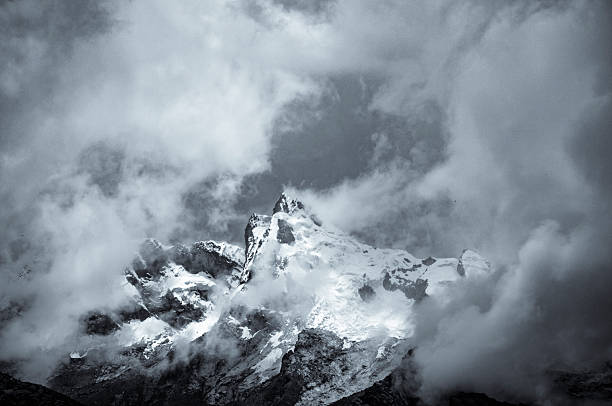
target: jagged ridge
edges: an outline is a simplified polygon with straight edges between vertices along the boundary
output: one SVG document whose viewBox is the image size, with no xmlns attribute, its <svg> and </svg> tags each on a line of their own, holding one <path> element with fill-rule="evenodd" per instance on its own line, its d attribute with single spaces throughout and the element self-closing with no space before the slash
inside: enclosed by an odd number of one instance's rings
<svg viewBox="0 0 612 406">
<path fill-rule="evenodd" d="M 86 315 L 83 329 L 100 344 L 91 348 L 91 339 L 76 349 L 50 381 L 53 387 L 89 404 L 105 404 L 116 398 L 124 404 L 167 402 L 219 404 L 257 400 L 289 375 L 294 389 L 290 396 L 292 403 L 327 404 L 365 389 L 389 375 L 399 364 L 412 345 L 413 328 L 411 316 L 413 304 L 429 295 L 442 295 L 459 278 L 479 277 L 489 271 L 489 264 L 473 251 L 465 251 L 459 259 L 430 257 L 419 259 L 402 250 L 378 249 L 366 245 L 339 231 L 327 229 L 301 202 L 283 193 L 275 204 L 271 216 L 252 214 L 245 229 L 245 250 L 227 243 L 211 241 L 196 242 L 190 247 L 182 245 L 166 246 L 153 239 L 145 240 L 135 260 L 126 270 L 126 294 L 133 299 L 130 307 Z"/>
</svg>

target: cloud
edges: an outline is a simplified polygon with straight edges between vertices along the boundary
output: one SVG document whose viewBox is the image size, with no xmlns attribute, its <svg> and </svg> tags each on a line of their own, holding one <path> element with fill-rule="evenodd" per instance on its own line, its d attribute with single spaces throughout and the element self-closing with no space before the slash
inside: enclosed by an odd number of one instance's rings
<svg viewBox="0 0 612 406">
<path fill-rule="evenodd" d="M 0 9 L 3 67 L 0 71 L 1 136 L 0 169 L 1 223 L 0 254 L 2 306 L 21 309 L 20 317 L 4 322 L 0 348 L 2 359 L 55 357 L 70 345 L 77 316 L 104 301 L 120 301 L 114 283 L 141 237 L 152 236 L 168 241 L 239 235 L 243 211 L 269 207 L 282 185 L 293 187 L 323 220 L 376 245 L 406 248 L 418 255 L 456 256 L 466 247 L 476 248 L 496 265 L 496 275 L 483 286 L 469 284 L 458 288 L 449 308 L 431 301 L 422 303 L 416 357 L 421 365 L 425 392 L 459 387 L 505 394 L 499 382 L 528 398 L 543 396 L 526 377 L 542 382 L 543 372 L 557 363 L 575 366 L 609 355 L 605 286 L 610 286 L 609 160 L 611 76 L 609 7 L 603 2 L 366 2 L 342 0 L 304 7 L 293 1 L 244 1 L 213 4 L 150 2 L 57 2 L 43 7 L 33 2 L 5 2 Z M 496 373 L 465 373 L 476 368 Z"/>
<path fill-rule="evenodd" d="M 0 74 L 0 92 L 3 128 L 0 177 L 3 206 L 0 216 L 5 232 L 0 239 L 0 264 L 2 272 L 1 307 L 18 316 L 3 321 L 0 351 L 1 359 L 27 361 L 26 370 L 32 379 L 41 379 L 74 342 L 80 315 L 97 307 L 118 305 L 124 300 L 119 285 L 122 271 L 143 237 L 201 239 L 226 227 L 234 212 L 212 209 L 220 202 L 231 203 L 240 189 L 234 186 L 245 176 L 268 169 L 271 127 L 280 107 L 299 95 L 318 91 L 309 78 L 279 69 L 274 54 L 267 62 L 257 58 L 261 44 L 257 39 L 258 23 L 224 3 L 213 6 L 192 2 L 178 6 L 165 3 L 55 2 L 42 7 L 34 2 L 4 2 L 1 9 L 4 65 Z M 183 197 L 207 179 L 214 179 L 208 191 L 213 201 L 201 208 L 210 221 L 193 225 Z"/>
<path fill-rule="evenodd" d="M 467 33 L 449 49 L 438 43 L 444 37 L 428 36 L 424 41 L 431 41 L 431 50 L 414 58 L 423 65 L 420 77 L 408 69 L 392 77 L 371 107 L 411 116 L 428 99 L 442 108 L 441 123 L 448 135 L 444 158 L 420 173 L 410 159 L 397 158 L 394 165 L 377 166 L 369 173 L 322 192 L 307 189 L 302 195 L 324 219 L 374 242 L 388 241 L 424 256 L 429 254 L 456 256 L 466 246 L 478 249 L 495 264 L 498 273 L 490 286 L 458 286 L 455 300 L 448 305 L 425 303 L 419 311 L 417 360 L 422 369 L 424 395 L 452 389 L 483 391 L 500 396 L 542 400 L 549 397 L 549 369 L 592 367 L 610 358 L 612 333 L 607 318 L 612 306 L 605 288 L 612 282 L 612 260 L 608 250 L 612 228 L 606 213 L 610 203 L 607 156 L 609 152 L 610 82 L 611 66 L 606 48 L 610 35 L 609 9 L 604 3 L 578 3 L 541 7 L 498 7 L 493 14 L 473 12 L 480 7 L 448 8 L 445 23 L 481 16 L 471 23 L 483 29 Z M 445 24 L 436 33 L 445 33 Z"/>
</svg>

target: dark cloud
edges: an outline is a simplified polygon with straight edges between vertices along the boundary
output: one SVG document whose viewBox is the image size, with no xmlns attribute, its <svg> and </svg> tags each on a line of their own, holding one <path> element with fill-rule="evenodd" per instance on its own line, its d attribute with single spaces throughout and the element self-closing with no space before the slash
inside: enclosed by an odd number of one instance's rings
<svg viewBox="0 0 612 406">
<path fill-rule="evenodd" d="M 374 169 L 393 165 L 397 160 L 408 161 L 414 170 L 423 173 L 441 161 L 445 155 L 445 146 L 447 135 L 443 126 L 445 115 L 437 103 L 430 101 L 423 107 L 423 114 L 417 117 L 408 117 L 382 112 L 371 108 L 374 96 L 379 90 L 384 80 L 360 75 L 330 76 L 322 81 L 323 93 L 317 97 L 297 99 L 284 106 L 276 120 L 271 141 L 270 169 L 264 172 L 251 175 L 244 179 L 235 209 L 245 217 L 250 211 L 257 210 L 266 213 L 274 202 L 275 197 L 286 187 L 305 188 L 325 190 L 348 180 L 353 180 L 365 175 Z M 387 226 L 379 226 L 384 232 L 359 232 L 363 240 L 382 246 L 389 246 L 396 237 Z M 239 223 L 240 229 L 231 234 L 241 235 L 243 225 Z"/>
<path fill-rule="evenodd" d="M 241 241 L 244 223 L 250 211 L 268 212 L 283 187 L 293 187 L 324 220 L 376 245 L 406 248 L 418 255 L 456 256 L 466 247 L 478 249 L 495 264 L 495 276 L 486 282 L 471 282 L 459 287 L 449 304 L 424 301 L 418 316 L 419 359 L 425 392 L 459 388 L 537 398 L 532 382 L 545 382 L 547 368 L 588 365 L 610 356 L 609 302 L 610 270 L 610 145 L 612 78 L 610 6 L 605 2 L 358 2 L 251 1 L 226 4 L 56 1 L 44 3 L 4 2 L 0 9 L 0 194 L 2 198 L 0 252 L 2 308 L 18 309 L 2 330 L 1 359 L 29 360 L 31 369 L 42 359 L 48 368 L 71 344 L 79 315 L 98 306 L 119 300 L 113 283 L 142 237 L 153 236 L 169 242 L 211 238 Z M 43 332 L 50 337 L 44 352 L 38 341 Z"/>
<path fill-rule="evenodd" d="M 297 0 L 272 0 L 272 3 L 280 5 L 286 10 L 294 10 L 308 14 L 319 15 L 323 13 L 329 12 L 335 3 L 335 0 L 316 0 L 308 2 L 304 2 Z"/>
</svg>

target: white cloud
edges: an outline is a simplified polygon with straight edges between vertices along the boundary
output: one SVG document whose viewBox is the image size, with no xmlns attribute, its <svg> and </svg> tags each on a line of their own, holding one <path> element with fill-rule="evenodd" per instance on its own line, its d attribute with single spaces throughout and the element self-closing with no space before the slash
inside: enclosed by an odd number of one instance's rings
<svg viewBox="0 0 612 406">
<path fill-rule="evenodd" d="M 458 255 L 463 247 L 477 248 L 491 260 L 503 276 L 494 286 L 485 286 L 491 309 L 479 308 L 483 293 L 470 297 L 477 287 L 458 289 L 456 302 L 437 310 L 424 305 L 419 329 L 421 347 L 415 352 L 423 371 L 423 392 L 453 389 L 484 391 L 503 396 L 524 396 L 528 399 L 550 396 L 546 389 L 546 371 L 556 367 L 592 366 L 611 355 L 609 323 L 599 309 L 610 306 L 608 296 L 598 284 L 610 284 L 610 226 L 604 206 L 610 204 L 608 191 L 599 182 L 589 182 L 583 170 L 574 160 L 574 144 L 594 141 L 580 126 L 585 117 L 610 113 L 601 111 L 611 95 L 601 89 L 601 77 L 611 75 L 604 54 L 605 42 L 597 9 L 601 4 L 579 3 L 551 9 L 526 9 L 520 5 L 498 10 L 494 18 L 469 22 L 485 28 L 466 45 L 458 41 L 448 50 L 446 37 L 433 35 L 421 40 L 434 50 L 415 57 L 424 66 L 419 77 L 408 63 L 405 72 L 393 77 L 372 107 L 414 115 L 415 107 L 433 97 L 443 109 L 449 138 L 447 158 L 422 176 L 413 173 L 409 164 L 378 168 L 356 180 L 346 182 L 323 193 L 307 191 L 302 196 L 326 220 L 372 239 L 394 236 L 399 245 L 422 255 Z M 458 21 L 466 21 L 462 12 L 451 8 L 436 33 L 444 33 Z M 416 77 L 423 83 L 414 88 Z"/>
<path fill-rule="evenodd" d="M 30 284 L 10 278 L 1 289 L 4 301 L 36 296 L 25 316 L 2 332 L 2 356 L 25 357 L 41 348 L 35 337 L 45 335 L 45 350 L 66 346 L 78 315 L 106 300 L 115 301 L 113 282 L 139 239 L 147 235 L 167 239 L 181 218 L 183 193 L 206 177 L 223 175 L 213 195 L 231 204 L 243 176 L 267 170 L 272 125 L 283 105 L 297 97 L 318 96 L 321 77 L 338 74 L 370 75 L 384 82 L 369 108 L 410 118 L 422 118 L 431 102 L 441 108 L 441 126 L 449 138 L 445 160 L 424 174 L 400 157 L 384 163 L 374 159 L 371 173 L 324 192 L 299 191 L 326 223 L 370 237 L 374 241 L 414 249 L 416 254 L 451 255 L 466 247 L 477 248 L 502 269 L 508 269 L 490 295 L 491 309 L 483 312 L 467 294 L 469 287 L 457 293 L 457 311 L 425 309 L 431 329 L 422 326 L 423 348 L 416 356 L 424 366 L 425 388 L 481 387 L 494 392 L 505 379 L 521 387 L 514 370 L 499 366 L 525 349 L 514 365 L 519 369 L 552 338 L 555 344 L 543 355 L 555 360 L 564 349 L 560 335 L 573 344 L 578 334 L 568 323 L 593 330 L 593 340 L 577 347 L 569 361 L 588 360 L 587 344 L 605 351 L 602 340 L 611 336 L 596 316 L 576 321 L 603 299 L 600 287 L 574 308 L 545 292 L 548 285 L 581 298 L 589 276 L 609 281 L 607 245 L 609 195 L 585 178 L 573 161 L 571 145 L 580 135 L 583 115 L 595 106 L 609 106 L 609 95 L 601 83 L 610 74 L 603 51 L 607 37 L 600 33 L 602 4 L 582 2 L 545 8 L 541 4 L 474 2 L 459 5 L 445 1 L 372 3 L 345 0 L 334 3 L 324 19 L 258 0 L 250 3 L 148 2 L 110 3 L 111 29 L 92 29 L 67 35 L 64 28 L 75 16 L 39 13 L 33 3 L 4 4 L 0 19 L 17 30 L 18 17 L 37 23 L 3 42 L 2 53 L 9 62 L 0 71 L 1 111 L 8 118 L 0 158 L 0 194 L 6 202 L 0 218 L 7 226 L 2 249 L 25 233 L 40 258 Z M 119 167 L 110 166 L 112 187 L 105 192 L 79 162 L 83 150 L 95 145 L 122 152 Z M 473 365 L 496 370 L 490 377 L 463 373 Z M 28 260 L 24 258 L 2 265 L 7 274 Z M 101 21 L 100 13 L 77 9 L 77 14 Z M 222 223 L 233 214 L 220 208 L 216 215 Z M 551 364 L 542 360 L 530 373 L 536 374 Z M 566 312 L 568 324 L 555 318 L 556 311 Z M 581 268 L 583 258 L 593 259 Z"/>
</svg>

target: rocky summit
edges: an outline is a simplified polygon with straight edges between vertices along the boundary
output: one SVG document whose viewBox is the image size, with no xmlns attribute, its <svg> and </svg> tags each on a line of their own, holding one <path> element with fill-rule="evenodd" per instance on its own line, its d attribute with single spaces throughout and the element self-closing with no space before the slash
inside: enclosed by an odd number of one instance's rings
<svg viewBox="0 0 612 406">
<path fill-rule="evenodd" d="M 186 245 L 167 246 L 153 239 L 144 240 L 134 261 L 125 269 L 125 304 L 119 308 L 103 309 L 83 316 L 82 327 L 85 339 L 66 358 L 49 380 L 49 387 L 82 403 L 95 405 L 170 404 L 240 405 L 245 404 L 310 405 L 317 404 L 374 404 L 371 399 L 387 400 L 394 404 L 417 404 L 418 381 L 411 358 L 414 332 L 413 307 L 430 295 L 444 296 L 459 279 L 481 277 L 489 272 L 489 264 L 474 251 L 467 250 L 458 258 L 418 258 L 402 250 L 373 248 L 334 228 L 324 224 L 299 201 L 282 193 L 270 215 L 253 214 L 245 227 L 245 248 L 223 242 L 201 241 Z"/>
</svg>

